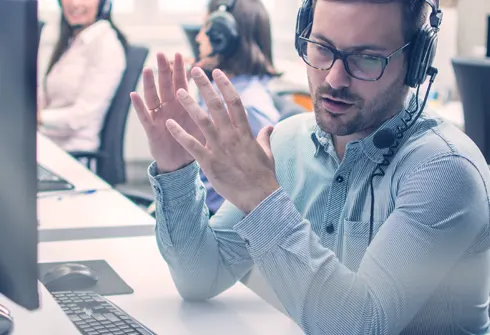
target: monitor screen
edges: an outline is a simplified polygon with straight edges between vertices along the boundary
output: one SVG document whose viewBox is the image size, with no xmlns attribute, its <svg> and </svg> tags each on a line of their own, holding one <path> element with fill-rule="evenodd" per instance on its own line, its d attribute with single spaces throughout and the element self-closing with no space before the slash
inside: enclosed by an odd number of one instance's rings
<svg viewBox="0 0 490 335">
<path fill-rule="evenodd" d="M 181 27 L 184 32 L 185 35 L 188 43 L 191 48 L 193 56 L 197 62 L 198 58 L 199 60 L 199 46 L 196 40 L 197 35 L 198 35 L 201 28 L 201 25 L 191 24 L 185 24 L 181 25 Z"/>
<path fill-rule="evenodd" d="M 31 310 L 39 306 L 37 271 L 37 239 L 36 197 L 37 191 L 36 137 L 36 113 L 37 61 L 38 39 L 37 0 L 0 0 L 0 113 L 1 117 L 0 128 L 0 293 L 19 305 Z"/>
</svg>

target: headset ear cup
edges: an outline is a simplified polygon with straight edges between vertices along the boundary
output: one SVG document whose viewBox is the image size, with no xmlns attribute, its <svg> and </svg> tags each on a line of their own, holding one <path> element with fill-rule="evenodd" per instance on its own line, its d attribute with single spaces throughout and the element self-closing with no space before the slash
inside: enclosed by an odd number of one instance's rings
<svg viewBox="0 0 490 335">
<path fill-rule="evenodd" d="M 312 7 L 312 0 L 304 0 L 302 5 L 299 9 L 297 15 L 295 34 L 295 47 L 299 55 L 301 56 L 301 49 L 300 42 L 299 38 L 301 35 L 312 21 L 313 14 Z"/>
<path fill-rule="evenodd" d="M 423 29 L 417 33 L 417 34 L 414 40 L 413 40 L 410 54 L 406 80 L 406 85 L 410 87 L 416 87 L 418 82 L 417 78 L 419 77 L 420 63 L 421 65 L 424 49 L 423 50 L 424 44 L 425 35 Z"/>
<path fill-rule="evenodd" d="M 437 34 L 432 28 L 427 31 L 426 46 L 424 56 L 422 60 L 421 67 L 421 71 L 419 80 L 420 84 L 424 83 L 427 77 L 428 70 L 433 64 L 437 47 L 437 43 L 438 39 Z"/>
<path fill-rule="evenodd" d="M 412 50 L 410 54 L 410 58 L 406 80 L 406 84 L 411 87 L 416 87 L 424 83 L 427 76 L 428 69 L 432 64 L 434 59 L 437 42 L 437 33 L 430 27 L 426 26 L 418 32 L 412 44 Z"/>
<path fill-rule="evenodd" d="M 208 20 L 209 27 L 206 32 L 210 40 L 211 45 L 213 49 L 213 53 L 220 54 L 227 57 L 232 55 L 236 50 L 239 38 L 238 30 L 233 15 L 227 12 L 214 12 Z"/>
</svg>

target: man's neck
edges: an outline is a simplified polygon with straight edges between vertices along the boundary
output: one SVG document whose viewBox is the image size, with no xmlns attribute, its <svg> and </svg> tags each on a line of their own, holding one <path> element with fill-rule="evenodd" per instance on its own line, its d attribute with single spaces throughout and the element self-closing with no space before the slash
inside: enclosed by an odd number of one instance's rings
<svg viewBox="0 0 490 335">
<path fill-rule="evenodd" d="M 375 131 L 376 128 L 371 128 L 364 131 L 357 133 L 345 136 L 332 136 L 332 140 L 335 150 L 340 161 L 342 161 L 344 156 L 347 143 L 364 138 L 368 136 Z"/>
<path fill-rule="evenodd" d="M 403 108 L 403 101 L 400 105 L 395 108 L 393 108 L 393 112 L 376 124 L 369 128 L 364 129 L 360 132 L 344 136 L 340 136 L 332 135 L 332 140 L 335 150 L 340 161 L 343 159 L 346 149 L 346 145 L 350 142 L 358 140 L 367 137 L 373 133 L 384 123 L 388 120 L 392 118 L 399 113 L 400 113 Z"/>
</svg>

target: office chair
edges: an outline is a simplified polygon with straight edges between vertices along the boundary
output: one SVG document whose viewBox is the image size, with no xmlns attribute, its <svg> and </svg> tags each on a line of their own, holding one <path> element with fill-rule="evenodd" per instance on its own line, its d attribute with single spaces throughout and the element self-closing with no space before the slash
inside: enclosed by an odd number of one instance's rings
<svg viewBox="0 0 490 335">
<path fill-rule="evenodd" d="M 45 25 L 45 22 L 43 21 L 38 21 L 38 39 L 40 39 L 42 34 L 42 31 Z"/>
<path fill-rule="evenodd" d="M 313 111 L 313 104 L 310 93 L 307 91 L 299 89 L 286 89 L 284 90 L 279 90 L 274 93 L 278 95 L 279 96 L 284 97 L 289 99 L 297 105 L 301 107 L 307 111 Z"/>
<path fill-rule="evenodd" d="M 465 132 L 477 145 L 483 154 L 488 164 L 490 164 L 490 95 L 487 88 L 490 87 L 490 59 L 466 58 L 453 58 L 452 64 L 464 112 L 464 118 Z"/>
<path fill-rule="evenodd" d="M 127 63 L 127 67 L 106 116 L 100 135 L 101 144 L 98 152 L 84 152 L 82 151 L 70 152 L 71 155 L 81 161 L 85 162 L 88 168 L 95 167 L 95 173 L 111 185 L 121 184 L 126 182 L 126 176 L 125 163 L 123 155 L 124 151 L 124 139 L 127 117 L 131 104 L 130 93 L 136 89 L 141 73 L 149 51 L 148 48 L 140 46 L 128 46 L 126 53 Z"/>
<path fill-rule="evenodd" d="M 285 120 L 287 118 L 297 114 L 309 112 L 305 108 L 288 99 L 284 96 L 282 96 L 276 93 L 272 93 L 273 102 L 276 108 L 280 112 L 280 117 L 279 121 Z"/>
</svg>

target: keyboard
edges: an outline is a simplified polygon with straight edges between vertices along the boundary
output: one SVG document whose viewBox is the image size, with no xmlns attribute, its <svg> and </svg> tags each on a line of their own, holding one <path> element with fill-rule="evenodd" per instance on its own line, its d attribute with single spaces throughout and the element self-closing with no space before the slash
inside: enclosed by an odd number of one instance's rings
<svg viewBox="0 0 490 335">
<path fill-rule="evenodd" d="M 53 292 L 51 293 L 63 310 L 78 329 L 84 335 L 157 335 L 127 314 L 114 304 L 102 296 L 96 293 L 90 292 L 62 291 L 64 292 Z"/>
<path fill-rule="evenodd" d="M 70 190 L 74 188 L 72 184 L 45 168 L 40 165 L 37 165 L 37 176 L 38 192 L 57 191 L 61 191 Z"/>
</svg>

